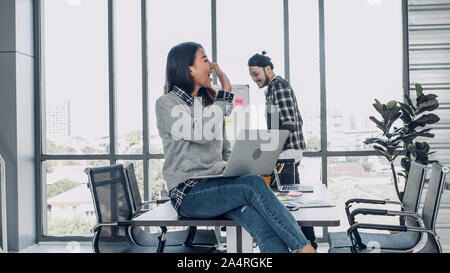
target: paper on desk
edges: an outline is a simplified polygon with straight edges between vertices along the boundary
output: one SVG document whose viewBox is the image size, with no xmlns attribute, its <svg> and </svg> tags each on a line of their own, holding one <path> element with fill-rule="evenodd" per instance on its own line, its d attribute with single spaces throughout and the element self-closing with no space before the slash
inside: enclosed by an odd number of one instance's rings
<svg viewBox="0 0 450 273">
<path fill-rule="evenodd" d="M 289 196 L 285 193 L 276 192 L 274 193 L 280 201 L 294 200 L 292 199 L 295 199 L 291 196 Z"/>
<path fill-rule="evenodd" d="M 328 207 L 335 207 L 335 205 L 326 201 L 322 200 L 304 200 L 302 201 L 282 201 L 282 202 L 286 207 L 291 208 L 309 208 Z"/>
</svg>

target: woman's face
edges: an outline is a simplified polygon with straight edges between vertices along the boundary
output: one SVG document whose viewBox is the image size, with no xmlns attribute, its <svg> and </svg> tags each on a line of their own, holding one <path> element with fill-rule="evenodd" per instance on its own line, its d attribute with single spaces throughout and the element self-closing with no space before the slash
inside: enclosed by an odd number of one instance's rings
<svg viewBox="0 0 450 273">
<path fill-rule="evenodd" d="M 203 87 L 207 87 L 205 88 L 211 87 L 212 79 L 210 76 L 213 70 L 213 67 L 211 62 L 210 62 L 203 49 L 199 48 L 196 53 L 195 59 L 193 65 L 189 67 L 191 72 L 191 76 L 193 77 L 195 84 L 195 86 Z"/>
</svg>

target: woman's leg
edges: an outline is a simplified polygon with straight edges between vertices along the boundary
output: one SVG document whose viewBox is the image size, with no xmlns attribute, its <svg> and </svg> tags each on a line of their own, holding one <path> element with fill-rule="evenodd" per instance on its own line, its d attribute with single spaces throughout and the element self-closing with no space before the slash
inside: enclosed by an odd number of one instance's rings
<svg viewBox="0 0 450 273">
<path fill-rule="evenodd" d="M 233 210 L 225 215 L 225 217 L 233 220 L 240 224 L 244 228 L 249 232 L 256 241 L 262 253 L 287 253 L 290 251 L 286 245 L 272 228 L 258 212 L 255 208 L 249 205 L 244 206 L 244 207 Z"/>
<path fill-rule="evenodd" d="M 211 218 L 226 214 L 231 211 L 249 205 L 253 207 L 265 221 L 261 223 L 252 221 L 252 225 L 260 226 L 268 224 L 272 229 L 287 246 L 292 251 L 296 251 L 302 249 L 308 242 L 294 218 L 284 205 L 277 198 L 261 177 L 254 175 L 245 175 L 245 176 L 226 178 L 217 178 L 199 181 L 184 198 L 180 208 L 180 213 L 184 216 L 199 218 Z"/>
</svg>

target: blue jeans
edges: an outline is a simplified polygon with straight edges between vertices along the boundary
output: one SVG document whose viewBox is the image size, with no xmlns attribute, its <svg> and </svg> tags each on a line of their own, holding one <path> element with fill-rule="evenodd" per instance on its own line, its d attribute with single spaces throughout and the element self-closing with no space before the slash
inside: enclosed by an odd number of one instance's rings
<svg viewBox="0 0 450 273">
<path fill-rule="evenodd" d="M 261 177 L 254 175 L 245 175 L 238 177 L 218 178 L 206 179 L 200 180 L 189 192 L 183 199 L 179 211 L 182 216 L 203 219 L 213 218 L 221 216 L 234 220 L 247 230 L 257 242 L 262 253 L 277 253 L 294 252 L 303 248 L 308 242 L 295 219 L 285 206 L 281 203 Z"/>
</svg>

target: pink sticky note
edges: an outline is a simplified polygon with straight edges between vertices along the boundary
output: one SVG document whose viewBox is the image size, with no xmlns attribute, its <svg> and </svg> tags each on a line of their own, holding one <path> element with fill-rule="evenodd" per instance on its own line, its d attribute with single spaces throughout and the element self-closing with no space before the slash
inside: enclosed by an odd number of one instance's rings
<svg viewBox="0 0 450 273">
<path fill-rule="evenodd" d="M 241 98 L 236 98 L 235 101 L 235 106 L 243 106 L 244 102 L 245 101 Z"/>
<path fill-rule="evenodd" d="M 302 192 L 298 191 L 288 191 L 290 192 L 286 195 L 289 196 L 301 196 L 302 194 Z"/>
</svg>

